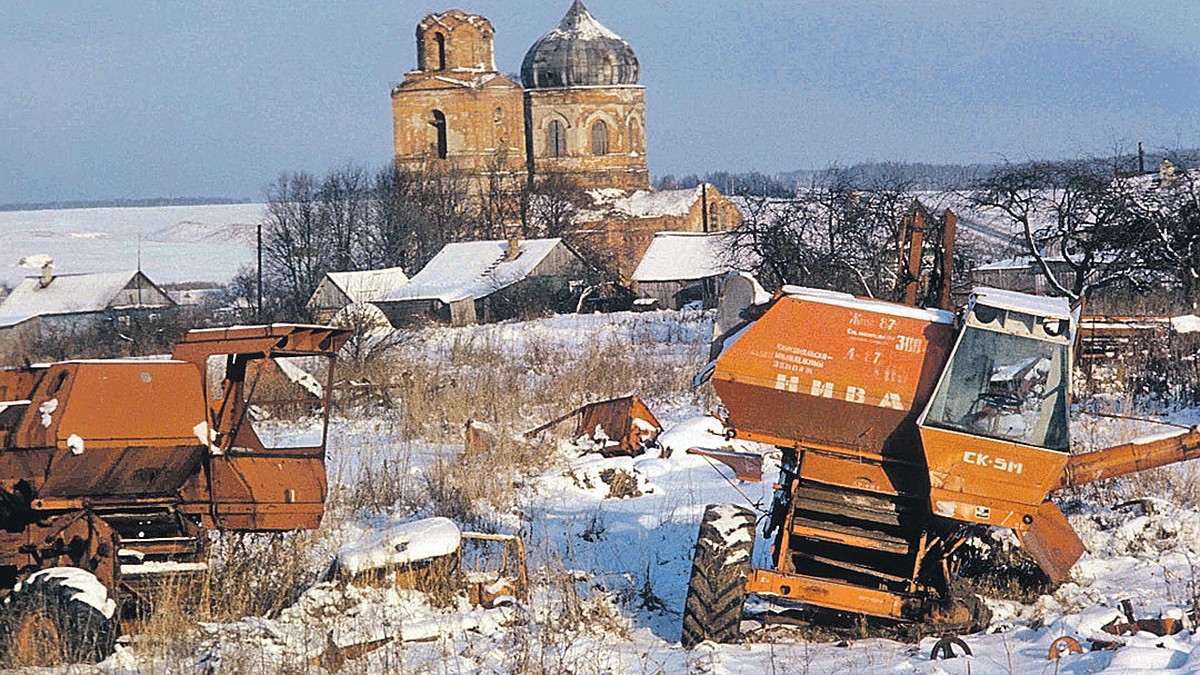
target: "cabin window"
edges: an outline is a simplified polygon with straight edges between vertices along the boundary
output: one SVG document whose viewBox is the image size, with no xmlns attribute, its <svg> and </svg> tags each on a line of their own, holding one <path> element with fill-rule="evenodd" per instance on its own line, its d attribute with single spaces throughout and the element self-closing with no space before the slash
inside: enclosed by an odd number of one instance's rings
<svg viewBox="0 0 1200 675">
<path fill-rule="evenodd" d="M 559 120 L 552 120 L 548 127 L 547 151 L 550 157 L 558 158 L 567 156 L 567 144 L 565 127 Z"/>
<path fill-rule="evenodd" d="M 1069 362 L 1068 346 L 1064 343 L 1041 340 L 972 326 L 968 326 L 963 332 L 926 414 L 925 424 L 955 431 L 1054 450 L 1066 451 L 1068 442 L 1067 390 Z"/>
<path fill-rule="evenodd" d="M 609 136 L 607 124 L 602 119 L 593 125 L 591 131 L 591 138 L 592 154 L 597 156 L 609 154 Z"/>
</svg>

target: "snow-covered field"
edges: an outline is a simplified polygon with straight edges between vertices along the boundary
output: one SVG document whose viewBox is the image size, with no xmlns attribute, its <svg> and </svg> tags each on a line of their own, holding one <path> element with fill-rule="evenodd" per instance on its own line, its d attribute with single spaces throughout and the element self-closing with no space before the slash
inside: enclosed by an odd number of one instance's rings
<svg viewBox="0 0 1200 675">
<path fill-rule="evenodd" d="M 255 262 L 255 225 L 262 219 L 263 204 L 232 204 L 223 205 L 64 209 L 25 211 L 0 211 L 0 283 L 14 284 L 37 271 L 15 267 L 20 258 L 40 254 L 51 255 L 58 274 L 122 271 L 137 269 L 140 242 L 142 269 L 157 283 L 204 281 L 224 283 L 230 280 L 241 265 Z"/>
<path fill-rule="evenodd" d="M 881 638 L 809 641 L 798 629 L 743 623 L 751 639 L 740 645 L 703 644 L 690 652 L 679 645 L 681 614 L 698 523 L 706 504 L 721 502 L 767 507 L 776 465 L 769 451 L 763 483 L 740 483 L 726 467 L 683 452 L 691 446 L 721 447 L 719 427 L 690 394 L 678 393 L 648 400 L 664 426 L 663 449 L 630 459 L 577 453 L 568 442 L 552 452 L 548 469 L 514 483 L 515 506 L 489 515 L 495 529 L 523 535 L 529 551 L 534 590 L 529 603 L 484 610 L 462 602 L 438 608 L 417 592 L 319 583 L 276 616 L 202 625 L 185 650 L 164 655 L 134 642 L 97 668 L 103 672 L 314 672 L 527 673 L 991 673 L 1194 672 L 1200 670 L 1200 638 L 1189 619 L 1183 632 L 1166 638 L 1143 634 L 1122 639 L 1127 645 L 1115 651 L 1084 652 L 1048 662 L 1050 644 L 1061 635 L 1075 636 L 1085 647 L 1117 613 L 1120 600 L 1131 600 L 1140 617 L 1186 616 L 1200 591 L 1200 499 L 1188 488 L 1200 486 L 1195 465 L 1184 464 L 1157 471 L 1151 479 L 1125 482 L 1108 490 L 1078 490 L 1063 505 L 1088 549 L 1066 584 L 1030 603 L 988 599 L 995 619 L 987 632 L 963 637 L 975 656 L 931 662 L 932 637 L 913 645 Z M 418 341 L 433 368 L 453 344 L 480 339 L 507 346 L 515 357 L 536 350 L 581 348 L 610 341 L 632 351 L 685 357 L 703 353 L 708 317 L 665 313 L 567 316 L 525 323 L 423 331 Z M 458 458 L 462 445 L 403 437 L 386 413 L 343 411 L 331 428 L 329 465 L 332 483 L 345 485 L 389 462 L 417 485 L 436 462 Z M 327 563 L 338 545 L 359 543 L 412 514 L 435 515 L 411 504 L 375 513 L 344 513 L 330 519 L 328 543 L 313 555 Z M 1144 426 L 1093 420 L 1075 425 L 1084 444 L 1114 442 L 1145 431 Z M 612 498 L 600 474 L 616 469 L 634 478 L 639 496 Z M 1133 496 L 1157 497 L 1150 513 L 1114 508 L 1115 502 Z M 348 660 L 335 648 L 377 642 L 383 646 Z M 768 542 L 759 540 L 755 558 L 764 563 Z M 1186 410 L 1175 421 L 1192 423 L 1198 414 Z M 530 370 L 526 376 L 535 381 L 555 374 Z M 505 396 L 506 392 L 480 391 L 479 396 Z"/>
</svg>

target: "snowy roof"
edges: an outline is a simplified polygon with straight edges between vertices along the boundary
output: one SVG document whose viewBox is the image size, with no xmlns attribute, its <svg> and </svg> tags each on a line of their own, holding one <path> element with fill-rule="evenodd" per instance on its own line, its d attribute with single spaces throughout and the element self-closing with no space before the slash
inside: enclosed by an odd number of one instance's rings
<svg viewBox="0 0 1200 675">
<path fill-rule="evenodd" d="M 639 282 L 694 280 L 723 275 L 733 270 L 751 267 L 733 260 L 729 244 L 730 234 L 725 232 L 702 233 L 660 232 L 656 234 L 633 274 L 632 279 Z"/>
<path fill-rule="evenodd" d="M 1069 301 L 1065 298 L 1033 295 L 1007 290 L 983 287 L 973 289 L 973 295 L 975 299 L 985 305 L 1019 312 L 1036 316 L 1042 316 L 1066 319 L 1070 319 L 1072 314 Z"/>
<path fill-rule="evenodd" d="M 859 297 L 846 293 L 815 288 L 786 285 L 781 290 L 785 295 L 825 304 L 910 318 L 936 323 L 953 325 L 954 321 L 954 313 L 936 308 L 921 308 L 873 299 Z"/>
<path fill-rule="evenodd" d="M 495 240 L 449 243 L 430 262 L 405 285 L 392 290 L 376 300 L 382 302 L 393 302 L 415 300 L 437 300 L 448 303 L 468 298 L 482 298 L 528 277 L 541 262 L 562 242 L 559 238 L 520 240 L 519 254 L 514 260 L 505 260 L 508 248 L 507 240 Z"/>
<path fill-rule="evenodd" d="M 23 280 L 0 305 L 0 327 L 10 327 L 38 316 L 96 312 L 107 309 L 122 290 L 132 282 L 139 272 L 134 271 L 84 274 L 56 275 L 46 287 L 42 287 L 40 277 L 30 277 Z M 166 306 L 161 303 L 147 303 L 141 306 Z M 146 279 L 150 286 L 154 284 Z"/>
<path fill-rule="evenodd" d="M 985 264 L 974 268 L 978 271 L 987 271 L 1018 270 L 1031 268 L 1036 264 L 1035 259 L 1031 256 L 1020 256 Z M 1061 256 L 1045 256 L 1044 260 L 1049 264 L 1065 263 L 1065 259 Z"/>
<path fill-rule="evenodd" d="M 582 211 L 575 216 L 575 221 L 586 222 L 601 220 L 606 214 L 631 218 L 651 218 L 665 216 L 685 217 L 701 198 L 703 193 L 703 186 L 692 188 L 673 190 L 638 190 L 631 193 L 615 189 L 590 190 L 586 193 L 593 201 L 593 207 Z"/>
<path fill-rule="evenodd" d="M 409 278 L 399 266 L 385 269 L 343 272 L 331 272 L 326 275 L 334 285 L 344 293 L 354 303 L 370 302 L 399 287 L 409 283 Z"/>
</svg>

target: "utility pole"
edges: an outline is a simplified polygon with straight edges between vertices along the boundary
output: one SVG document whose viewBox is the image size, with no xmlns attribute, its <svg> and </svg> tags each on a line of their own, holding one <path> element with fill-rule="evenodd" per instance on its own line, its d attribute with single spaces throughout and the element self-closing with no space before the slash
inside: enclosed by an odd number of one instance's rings
<svg viewBox="0 0 1200 675">
<path fill-rule="evenodd" d="M 263 319 L 263 281 L 262 258 L 262 224 L 260 220 L 257 226 L 257 320 L 260 324 Z"/>
</svg>

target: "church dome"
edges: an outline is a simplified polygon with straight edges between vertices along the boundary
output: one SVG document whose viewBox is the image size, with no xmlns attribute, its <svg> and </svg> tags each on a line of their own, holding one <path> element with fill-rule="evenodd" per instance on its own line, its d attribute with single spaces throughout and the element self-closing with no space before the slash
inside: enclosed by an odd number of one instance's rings
<svg viewBox="0 0 1200 675">
<path fill-rule="evenodd" d="M 545 34 L 534 43 L 525 56 L 521 70 L 522 84 L 528 89 L 583 86 L 637 85 L 639 74 L 639 63 L 633 50 L 627 42 L 596 20 L 580 0 L 575 1 L 556 28 Z"/>
</svg>

